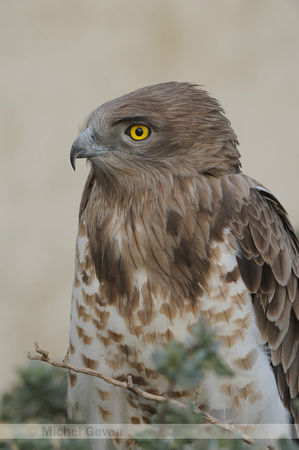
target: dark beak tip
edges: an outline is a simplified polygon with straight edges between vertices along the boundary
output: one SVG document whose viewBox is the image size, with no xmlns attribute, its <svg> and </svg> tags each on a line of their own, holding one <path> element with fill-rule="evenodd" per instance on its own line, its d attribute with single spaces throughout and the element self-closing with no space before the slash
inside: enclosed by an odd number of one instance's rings
<svg viewBox="0 0 299 450">
<path fill-rule="evenodd" d="M 76 157 L 73 155 L 71 155 L 70 158 L 71 165 L 74 171 L 76 170 Z"/>
<path fill-rule="evenodd" d="M 76 171 L 76 159 L 75 158 L 71 158 L 71 165 L 74 171 Z"/>
<path fill-rule="evenodd" d="M 72 167 L 75 172 L 76 169 L 76 165 L 77 153 L 78 153 L 75 148 L 74 145 L 73 145 L 71 149 L 70 156 L 70 162 Z"/>
</svg>

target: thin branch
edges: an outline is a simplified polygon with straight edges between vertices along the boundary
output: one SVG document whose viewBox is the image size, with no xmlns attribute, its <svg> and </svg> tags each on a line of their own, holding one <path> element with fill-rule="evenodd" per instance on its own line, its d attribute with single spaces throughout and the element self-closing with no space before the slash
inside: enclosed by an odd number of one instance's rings
<svg viewBox="0 0 299 450">
<path fill-rule="evenodd" d="M 93 370 L 88 368 L 83 368 L 73 365 L 68 362 L 68 357 L 67 355 L 63 361 L 54 360 L 49 357 L 49 352 L 42 350 L 39 346 L 37 341 L 34 342 L 35 347 L 35 351 L 40 355 L 33 355 L 29 352 L 27 355 L 29 360 L 38 360 L 46 362 L 54 366 L 63 368 L 71 370 L 75 372 L 97 377 L 102 379 L 108 383 L 128 390 L 128 383 L 119 381 L 112 378 L 102 372 Z"/>
<path fill-rule="evenodd" d="M 168 401 L 170 403 L 183 410 L 186 409 L 187 406 L 174 399 L 167 397 L 166 395 L 162 396 L 149 393 L 140 388 L 133 385 L 132 378 L 131 376 L 128 377 L 128 381 L 119 381 L 113 378 L 112 378 L 100 371 L 96 371 L 88 368 L 82 368 L 69 363 L 68 356 L 67 355 L 63 361 L 54 360 L 49 357 L 49 352 L 41 349 L 39 346 L 37 341 L 34 342 L 36 354 L 35 356 L 29 352 L 27 356 L 31 360 L 36 360 L 43 361 L 51 365 L 67 369 L 75 372 L 97 377 L 102 379 L 108 383 L 113 385 L 130 391 L 142 398 L 160 403 Z M 212 424 L 221 429 L 236 435 L 246 443 L 252 445 L 256 442 L 247 435 L 241 432 L 235 425 L 223 423 L 207 413 L 194 406 L 194 414 L 201 414 L 204 420 Z"/>
</svg>

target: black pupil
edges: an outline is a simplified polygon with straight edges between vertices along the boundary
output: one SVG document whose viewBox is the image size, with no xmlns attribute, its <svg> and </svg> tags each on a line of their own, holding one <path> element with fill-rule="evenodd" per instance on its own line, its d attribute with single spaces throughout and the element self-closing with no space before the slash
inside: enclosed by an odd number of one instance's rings
<svg viewBox="0 0 299 450">
<path fill-rule="evenodd" d="M 141 127 L 137 127 L 139 128 L 136 128 L 135 132 L 138 137 L 142 136 L 144 132 L 142 128 Z"/>
</svg>

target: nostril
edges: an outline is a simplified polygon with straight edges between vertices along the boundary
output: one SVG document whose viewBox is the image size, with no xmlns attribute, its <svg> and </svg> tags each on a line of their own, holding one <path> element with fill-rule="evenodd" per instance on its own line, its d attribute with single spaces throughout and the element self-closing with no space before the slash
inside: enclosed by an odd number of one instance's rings
<svg viewBox="0 0 299 450">
<path fill-rule="evenodd" d="M 91 136 L 90 136 L 93 141 L 95 141 L 95 137 L 92 133 Z"/>
</svg>

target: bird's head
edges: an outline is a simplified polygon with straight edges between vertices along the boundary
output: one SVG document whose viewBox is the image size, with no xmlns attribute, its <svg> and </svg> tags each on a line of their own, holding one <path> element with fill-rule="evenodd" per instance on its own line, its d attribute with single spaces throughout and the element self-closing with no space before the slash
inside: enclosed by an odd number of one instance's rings
<svg viewBox="0 0 299 450">
<path fill-rule="evenodd" d="M 133 176 L 134 173 L 169 170 L 174 175 L 190 176 L 194 172 L 212 175 L 220 175 L 226 173 L 235 173 L 240 171 L 239 153 L 237 149 L 237 138 L 219 103 L 206 92 L 190 83 L 168 82 L 139 89 L 104 104 L 91 113 L 86 128 L 76 139 L 71 150 L 71 164 L 75 170 L 76 158 L 87 158 L 91 163 L 96 173 L 118 172 L 119 176 Z"/>
</svg>

